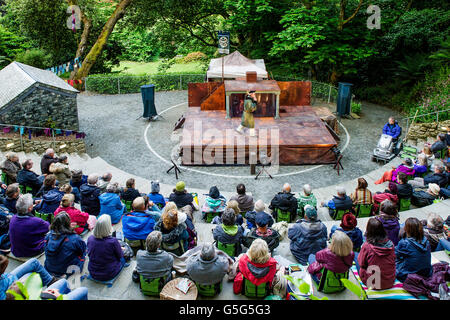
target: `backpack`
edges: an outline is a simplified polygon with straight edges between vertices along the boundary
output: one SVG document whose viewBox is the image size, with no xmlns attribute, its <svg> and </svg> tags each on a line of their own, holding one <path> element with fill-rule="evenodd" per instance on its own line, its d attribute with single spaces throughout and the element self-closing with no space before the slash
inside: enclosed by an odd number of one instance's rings
<svg viewBox="0 0 450 320">
<path fill-rule="evenodd" d="M 133 256 L 134 254 L 134 253 L 130 245 L 127 243 L 121 240 L 118 240 L 120 244 L 120 245 L 123 249 L 123 255 L 126 262 L 129 262 Z"/>
<path fill-rule="evenodd" d="M 231 257 L 235 257 L 237 252 L 237 245 L 239 245 L 239 243 L 225 244 L 219 241 L 217 241 L 216 244 L 217 248 L 222 251 L 226 253 L 227 255 Z"/>
</svg>

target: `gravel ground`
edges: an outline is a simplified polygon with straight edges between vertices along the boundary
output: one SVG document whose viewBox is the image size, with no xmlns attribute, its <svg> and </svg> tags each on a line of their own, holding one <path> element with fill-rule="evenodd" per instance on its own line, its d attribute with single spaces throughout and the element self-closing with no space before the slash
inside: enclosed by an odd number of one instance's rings
<svg viewBox="0 0 450 320">
<path fill-rule="evenodd" d="M 143 113 L 141 94 L 111 95 L 98 95 L 80 94 L 78 98 L 78 108 L 81 130 L 87 133 L 86 141 L 88 154 L 92 157 L 100 156 L 111 164 L 125 171 L 150 179 L 158 179 L 163 183 L 176 184 L 174 173 L 167 174 L 168 164 L 163 162 L 149 150 L 144 138 L 144 133 L 149 123 L 146 119 L 136 119 Z M 300 191 L 303 183 L 310 183 L 313 188 L 324 187 L 357 178 L 370 171 L 377 169 L 380 165 L 369 160 L 380 135 L 382 127 L 390 115 L 399 116 L 387 107 L 363 103 L 361 119 L 342 119 L 342 123 L 346 128 L 350 136 L 350 144 L 343 154 L 343 162 L 344 169 L 339 177 L 331 164 L 310 170 L 317 166 L 285 166 L 280 169 L 279 174 L 308 170 L 298 174 L 285 177 L 277 177 L 272 180 L 265 178 L 256 181 L 252 178 L 242 179 L 217 177 L 183 170 L 181 178 L 189 186 L 206 189 L 215 184 L 221 190 L 234 192 L 235 185 L 240 182 L 245 183 L 249 191 L 268 202 L 286 181 L 293 185 L 293 191 Z M 171 91 L 169 92 L 156 92 L 155 102 L 158 113 L 172 106 L 183 104 L 163 113 L 164 119 L 151 123 L 147 133 L 148 142 L 155 151 L 165 159 L 169 159 L 175 144 L 172 132 L 175 123 L 187 108 L 187 91 Z M 248 166 L 241 167 L 195 167 L 194 169 L 212 173 L 240 176 L 247 176 L 251 173 Z M 340 126 L 341 149 L 348 138 Z"/>
</svg>

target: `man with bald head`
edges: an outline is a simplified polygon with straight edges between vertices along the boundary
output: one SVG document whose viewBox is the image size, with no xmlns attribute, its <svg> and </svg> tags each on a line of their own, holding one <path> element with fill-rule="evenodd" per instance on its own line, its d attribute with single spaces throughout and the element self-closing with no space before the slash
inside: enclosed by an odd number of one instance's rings
<svg viewBox="0 0 450 320">
<path fill-rule="evenodd" d="M 55 157 L 55 152 L 52 148 L 48 148 L 50 149 L 47 149 L 42 159 L 41 160 L 40 167 L 41 165 L 41 171 L 42 175 L 46 175 L 50 174 L 49 169 L 50 165 L 53 163 L 59 162 L 57 157 Z"/>
<path fill-rule="evenodd" d="M 268 208 L 272 210 L 272 214 L 275 219 L 277 219 L 277 209 L 289 212 L 291 217 L 291 221 L 293 221 L 296 215 L 297 211 L 297 200 L 291 192 L 291 187 L 287 182 L 283 186 L 282 192 L 279 192 L 272 200 Z"/>
</svg>

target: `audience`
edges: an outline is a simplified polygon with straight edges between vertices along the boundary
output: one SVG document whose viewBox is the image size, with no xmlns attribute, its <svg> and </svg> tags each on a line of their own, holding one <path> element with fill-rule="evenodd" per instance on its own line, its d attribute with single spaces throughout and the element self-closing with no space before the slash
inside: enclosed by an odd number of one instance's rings
<svg viewBox="0 0 450 320">
<path fill-rule="evenodd" d="M 310 254 L 308 261 L 309 265 L 307 269 L 312 276 L 312 279 L 318 284 L 320 281 L 322 275 L 322 271 L 324 268 L 332 272 L 339 273 L 345 273 L 351 268 L 355 255 L 352 250 L 353 244 L 349 237 L 344 233 L 340 231 L 336 231 L 333 235 L 330 246 L 329 247 L 319 251 L 315 254 Z"/>
<path fill-rule="evenodd" d="M 127 201 L 134 201 L 136 198 L 141 196 L 141 195 L 137 189 L 135 189 L 135 179 L 133 178 L 131 178 L 126 181 L 126 186 L 122 191 L 120 196 L 122 200 Z"/>
<path fill-rule="evenodd" d="M 362 282 L 367 286 L 377 290 L 382 290 L 392 288 L 395 281 L 395 251 L 394 244 L 389 239 L 382 223 L 378 219 L 370 218 L 367 224 L 365 236 L 366 236 L 366 241 L 362 246 L 359 254 L 357 258 L 359 268 L 358 272 Z M 378 272 L 379 276 L 375 277 L 373 276 L 374 272 Z"/>
<path fill-rule="evenodd" d="M 427 188 L 426 191 L 418 189 L 414 190 L 411 199 L 411 203 L 417 207 L 422 207 L 430 205 L 437 199 L 439 198 L 440 190 L 440 189 L 439 185 L 433 183 L 429 183 Z"/>
<path fill-rule="evenodd" d="M 151 191 L 148 195 L 148 198 L 155 204 L 160 208 L 162 208 L 164 207 L 166 203 L 165 199 L 163 195 L 159 193 L 160 191 L 160 186 L 159 181 L 151 181 Z"/>
<path fill-rule="evenodd" d="M 53 214 L 55 211 L 59 206 L 62 199 L 65 193 L 61 191 L 57 188 L 54 187 L 51 189 L 42 196 L 42 201 L 41 201 L 35 206 L 34 210 L 37 212 L 49 214 Z M 47 176 L 48 177 L 51 175 Z"/>
<path fill-rule="evenodd" d="M 267 242 L 270 252 L 274 252 L 272 251 L 279 246 L 280 234 L 275 230 L 267 226 L 271 220 L 272 220 L 270 216 L 263 212 L 258 212 L 255 217 L 256 228 L 253 228 L 243 239 L 243 245 L 248 248 L 249 248 L 254 240 L 260 238 Z"/>
<path fill-rule="evenodd" d="M 414 273 L 426 277 L 430 277 L 432 274 L 431 259 L 431 252 L 430 243 L 424 235 L 422 224 L 420 222 L 417 218 L 408 218 L 405 222 L 404 231 L 405 229 L 405 238 L 401 239 L 395 249 L 396 259 L 396 276 L 399 281 L 404 282 L 408 274 Z"/>
<path fill-rule="evenodd" d="M 198 210 L 199 208 L 195 202 L 193 197 L 191 193 L 188 193 L 185 187 L 185 182 L 179 181 L 176 185 L 175 189 L 174 189 L 172 194 L 170 194 L 169 199 L 170 202 L 174 202 L 176 204 L 177 208 L 185 212 L 188 216 L 192 218 L 193 216 L 192 214 L 194 210 Z"/>
<path fill-rule="evenodd" d="M 342 216 L 341 224 L 339 229 L 336 225 L 333 225 L 331 229 L 329 238 L 331 239 L 335 231 L 341 231 L 345 233 L 351 240 L 353 244 L 353 252 L 359 252 L 362 245 L 364 241 L 362 232 L 357 226 L 357 219 L 350 211 Z"/>
<path fill-rule="evenodd" d="M 86 252 L 86 243 L 76 233 L 71 226 L 71 217 L 65 212 L 60 212 L 50 226 L 50 231 L 45 238 L 45 269 L 55 276 L 60 277 L 66 274 L 69 275 L 75 272 L 82 272 L 84 264 Z M 69 266 L 74 266 L 79 268 L 79 270 L 75 270 L 75 268 Z"/>
<path fill-rule="evenodd" d="M 83 175 L 83 171 L 79 169 L 74 169 L 76 170 L 72 170 L 72 177 L 70 183 L 70 184 L 74 189 L 76 188 L 79 190 L 81 186 L 82 185 L 86 183 L 87 183 L 87 176 L 85 175 Z"/>
<path fill-rule="evenodd" d="M 368 185 L 367 181 L 363 178 L 358 178 L 358 185 L 354 193 L 352 193 L 350 197 L 352 200 L 354 205 L 361 204 L 371 204 L 373 203 L 373 199 L 371 191 L 368 189 Z"/>
<path fill-rule="evenodd" d="M 435 159 L 435 157 L 431 150 L 430 146 L 425 144 L 423 149 L 421 153 L 423 153 L 427 158 L 427 165 L 429 168 L 432 167 L 433 163 Z"/>
<path fill-rule="evenodd" d="M 290 247 L 291 252 L 300 264 L 305 265 L 310 254 L 314 254 L 326 247 L 327 237 L 327 228 L 321 221 L 317 219 L 317 212 L 315 208 L 309 205 L 305 206 L 305 217 L 302 219 L 297 221 L 292 227 L 288 229 L 288 238 L 291 240 Z"/>
<path fill-rule="evenodd" d="M 88 269 L 91 277 L 96 280 L 101 281 L 108 281 L 114 279 L 120 272 L 126 263 L 123 254 L 123 250 L 117 238 L 112 236 L 113 228 L 112 230 L 111 218 L 107 213 L 99 217 L 93 231 L 93 235 L 88 238 L 87 245 L 87 253 L 89 257 Z"/>
<path fill-rule="evenodd" d="M 49 230 L 50 225 L 48 222 L 33 216 L 32 212 L 33 208 L 33 200 L 30 194 L 26 194 L 19 197 L 16 204 L 17 214 L 11 218 L 9 228 L 9 233 L 11 244 L 11 251 L 15 257 L 33 257 L 38 255 L 43 252 L 45 243 L 45 237 Z"/>
<path fill-rule="evenodd" d="M 254 210 L 254 201 L 252 196 L 246 194 L 246 188 L 244 184 L 241 183 L 237 185 L 236 190 L 237 194 L 232 196 L 229 200 L 235 200 L 238 202 L 240 211 L 241 213 L 245 213 Z"/>
<path fill-rule="evenodd" d="M 147 195 L 142 195 L 143 200 L 144 198 L 145 206 L 145 212 L 151 216 L 155 221 L 156 223 L 161 217 L 162 213 L 159 207 L 152 201 L 150 201 Z"/>
<path fill-rule="evenodd" d="M 268 208 L 272 210 L 272 214 L 275 220 L 277 219 L 277 209 L 286 212 L 290 212 L 291 220 L 295 220 L 294 219 L 297 213 L 297 200 L 291 192 L 291 187 L 287 182 L 283 186 L 282 192 L 277 193 L 271 202 Z"/>
<path fill-rule="evenodd" d="M 441 164 L 435 164 L 434 169 L 434 173 L 430 174 L 423 178 L 419 177 L 417 177 L 413 180 L 408 181 L 408 184 L 410 184 L 414 187 L 424 187 L 432 183 L 436 184 L 440 187 L 444 187 L 447 185 L 448 181 L 447 182 L 447 177 L 444 166 Z"/>
<path fill-rule="evenodd" d="M 166 251 L 171 252 L 177 255 L 181 255 L 188 250 L 188 244 L 189 234 L 186 228 L 186 225 L 182 223 L 180 225 L 178 222 L 178 215 L 182 213 L 175 209 L 167 210 L 167 205 L 162 215 L 160 220 L 155 224 L 154 230 L 160 231 L 162 234 L 162 243 L 161 248 Z"/>
<path fill-rule="evenodd" d="M 162 242 L 162 233 L 158 231 L 152 231 L 147 237 L 145 241 L 145 246 L 146 250 L 139 250 L 136 255 L 136 268 L 132 275 L 135 282 L 138 282 L 139 276 L 142 275 L 146 279 L 152 279 L 164 277 L 166 283 L 172 279 L 171 275 L 171 271 L 173 267 L 173 256 L 166 252 L 167 251 L 159 250 Z"/>
<path fill-rule="evenodd" d="M 100 205 L 100 209 L 99 216 L 106 214 L 110 215 L 112 224 L 117 224 L 121 219 L 123 214 L 127 212 L 125 204 L 122 203 L 119 196 L 120 190 L 118 183 L 110 183 L 106 188 L 105 192 L 99 196 Z"/>
<path fill-rule="evenodd" d="M 407 183 L 408 179 L 406 174 L 402 172 L 398 173 L 397 195 L 399 199 L 409 199 L 412 197 L 413 189 L 411 185 Z"/>
<path fill-rule="evenodd" d="M 241 245 L 243 241 L 243 235 L 244 231 L 241 225 L 236 225 L 236 216 L 234 210 L 230 208 L 226 208 L 222 215 L 221 223 L 217 227 L 212 230 L 214 240 L 216 241 L 216 246 L 219 247 L 219 242 L 225 246 L 230 245 L 234 245 L 235 249 L 235 253 L 234 256 L 238 256 L 242 250 Z"/>
<path fill-rule="evenodd" d="M 386 200 L 381 203 L 380 208 L 380 214 L 376 217 L 383 225 L 389 238 L 395 247 L 399 241 L 399 233 L 400 227 L 398 213 L 397 208 L 390 200 Z"/>
<path fill-rule="evenodd" d="M 81 211 L 74 207 L 74 200 L 75 198 L 73 194 L 65 194 L 62 198 L 61 202 L 61 206 L 55 210 L 54 215 L 57 216 L 62 212 L 66 212 L 70 218 L 71 224 L 73 227 L 75 232 L 79 235 L 88 229 L 88 224 L 89 214 Z"/>
<path fill-rule="evenodd" d="M 388 187 L 383 193 L 379 192 L 375 193 L 373 197 L 373 211 L 376 215 L 379 211 L 379 204 L 385 200 L 388 200 L 392 202 L 396 207 L 399 200 L 399 199 L 397 195 L 398 190 L 397 185 L 393 182 L 389 182 Z"/>
<path fill-rule="evenodd" d="M 256 225 L 255 220 L 256 214 L 261 213 L 262 213 L 266 214 L 269 218 L 269 222 L 268 227 L 272 226 L 274 222 L 272 218 L 272 216 L 265 212 L 265 203 L 260 199 L 258 200 L 257 200 L 254 206 L 255 211 L 251 212 L 247 212 L 245 216 L 246 220 L 247 227 L 248 229 L 252 229 L 257 226 Z"/>
<path fill-rule="evenodd" d="M 153 232 L 155 224 L 155 220 L 150 214 L 146 212 L 146 205 L 144 197 L 136 197 L 132 204 L 133 211 L 125 214 L 122 219 L 122 229 L 125 240 L 132 248 L 138 247 L 142 249 L 145 248 L 144 244 L 149 234 Z"/>
<path fill-rule="evenodd" d="M 298 211 L 303 217 L 304 213 L 304 209 L 305 205 L 309 204 L 317 209 L 317 200 L 315 196 L 312 192 L 312 188 L 309 184 L 305 184 L 304 186 L 303 184 L 303 194 L 300 194 L 298 200 Z"/>
<path fill-rule="evenodd" d="M 4 206 L 9 210 L 9 212 L 14 214 L 17 213 L 16 207 L 16 203 L 20 195 L 20 191 L 19 184 L 15 183 L 13 183 L 8 186 L 5 193 L 6 197 L 3 201 Z"/>
<path fill-rule="evenodd" d="M 41 187 L 35 196 L 40 198 L 42 197 L 50 191 L 52 190 L 56 191 L 60 191 L 59 190 L 56 186 L 57 182 L 56 180 L 56 176 L 52 174 L 49 174 L 45 176 L 43 183 Z"/>
<path fill-rule="evenodd" d="M 385 182 L 388 181 L 398 182 L 398 181 L 397 177 L 399 173 L 403 173 L 409 177 L 413 177 L 415 173 L 413 163 L 410 157 L 403 160 L 403 162 L 397 168 L 393 167 L 392 166 L 392 170 L 386 171 L 383 175 L 379 180 L 375 181 L 375 184 L 380 184 Z"/>
<path fill-rule="evenodd" d="M 59 183 L 59 185 L 68 184 L 69 184 L 72 176 L 72 173 L 70 169 L 68 164 L 68 160 L 67 156 L 61 156 L 56 163 L 52 163 L 49 168 L 49 172 L 54 174 Z"/>
<path fill-rule="evenodd" d="M 50 149 L 47 149 L 43 157 L 42 157 L 40 165 L 41 169 L 41 173 L 44 175 L 49 175 L 50 173 L 49 168 L 52 163 L 54 163 L 58 162 L 58 158 L 56 157 L 55 156 L 55 152 L 53 149 L 49 148 Z"/>
<path fill-rule="evenodd" d="M 6 184 L 9 184 L 17 182 L 17 176 L 18 172 L 22 169 L 22 167 L 19 162 L 19 158 L 17 154 L 13 152 L 8 152 L 6 155 L 6 159 L 0 166 L 1 171 L 6 174 L 6 179 L 7 177 L 8 183 Z"/>
<path fill-rule="evenodd" d="M 345 188 L 337 186 L 336 189 L 337 195 L 332 198 L 331 200 L 326 203 L 323 202 L 322 205 L 324 207 L 328 207 L 330 216 L 333 216 L 335 211 L 338 210 L 353 211 L 353 202 L 351 198 L 346 195 L 346 191 Z"/>
<path fill-rule="evenodd" d="M 39 190 L 43 184 L 44 176 L 40 176 L 31 170 L 33 166 L 33 163 L 31 159 L 28 159 L 23 162 L 22 166 L 22 170 L 19 171 L 17 175 L 17 182 L 21 185 L 26 186 L 24 187 L 29 187 L 33 190 L 31 191 L 32 195 L 36 195 Z"/>
<path fill-rule="evenodd" d="M 229 267 L 229 263 L 226 256 L 216 254 L 216 250 L 213 244 L 206 243 L 202 245 L 200 254 L 194 254 L 188 257 L 186 261 L 186 266 L 187 274 L 196 284 L 203 285 L 216 285 L 221 283 L 223 278 L 228 271 Z"/>
<path fill-rule="evenodd" d="M 429 213 L 427 219 L 421 221 L 425 237 L 429 240 L 430 246 L 432 252 L 435 252 L 440 240 L 442 239 L 447 240 L 447 233 L 444 227 L 444 222 L 441 216 L 434 213 Z"/>
<path fill-rule="evenodd" d="M 98 176 L 94 174 L 90 174 L 87 179 L 87 184 L 83 184 L 80 188 L 81 198 L 80 202 L 81 206 L 81 210 L 90 214 L 91 215 L 98 216 L 100 209 L 100 202 L 99 197 L 101 193 L 100 189 L 97 185 L 98 180 Z"/>
<path fill-rule="evenodd" d="M 112 173 L 108 172 L 104 174 L 103 175 L 99 180 L 98 183 L 98 187 L 100 188 L 101 192 L 102 193 L 106 192 L 106 189 L 107 187 L 110 183 L 112 179 Z"/>
<path fill-rule="evenodd" d="M 214 187 L 211 187 L 203 205 L 201 209 L 202 213 L 202 217 L 205 221 L 206 219 L 206 215 L 209 213 L 217 213 L 218 216 L 221 216 L 222 212 L 225 210 L 226 204 L 226 199 L 220 194 L 219 190 L 216 186 L 212 186 Z"/>
<path fill-rule="evenodd" d="M 421 176 L 419 177 L 421 177 L 428 172 L 428 159 L 426 154 L 422 153 L 420 153 L 414 165 L 415 177 Z"/>
<path fill-rule="evenodd" d="M 441 158 L 440 151 L 441 153 L 441 150 L 447 150 L 446 135 L 442 133 L 438 135 L 436 141 L 432 144 L 430 148 L 432 153 L 434 153 L 435 158 Z"/>
</svg>

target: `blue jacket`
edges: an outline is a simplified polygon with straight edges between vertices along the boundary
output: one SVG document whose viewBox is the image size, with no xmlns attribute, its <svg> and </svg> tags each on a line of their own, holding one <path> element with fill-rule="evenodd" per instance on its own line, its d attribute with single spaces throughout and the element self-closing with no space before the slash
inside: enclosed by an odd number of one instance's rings
<svg viewBox="0 0 450 320">
<path fill-rule="evenodd" d="M 37 193 L 43 184 L 38 181 L 39 174 L 38 176 L 35 172 L 28 170 L 23 169 L 18 172 L 17 177 L 17 182 L 22 185 L 27 186 L 32 188 L 32 193 L 33 195 Z"/>
<path fill-rule="evenodd" d="M 34 207 L 35 211 L 42 213 L 54 213 L 54 211 L 58 208 L 63 197 L 64 193 L 56 189 L 53 189 L 48 192 L 42 197 L 42 200 L 39 204 Z"/>
<path fill-rule="evenodd" d="M 130 212 L 124 215 L 122 219 L 122 227 L 123 233 L 125 238 L 129 240 L 145 240 L 149 234 L 153 231 L 155 225 L 155 221 L 153 217 L 147 213 L 134 211 L 135 212 Z"/>
<path fill-rule="evenodd" d="M 124 212 L 126 212 L 126 206 L 122 203 L 118 194 L 112 193 L 104 193 L 99 196 L 100 206 L 100 210 L 99 217 L 103 214 L 107 214 L 111 216 L 111 221 L 113 225 L 119 222 Z"/>
<path fill-rule="evenodd" d="M 80 188 L 81 200 L 80 198 L 81 210 L 84 212 L 86 212 L 92 215 L 98 216 L 98 215 L 100 211 L 100 205 L 99 198 L 101 191 L 97 186 L 87 185 L 89 184 L 83 184 Z"/>
<path fill-rule="evenodd" d="M 158 204 L 158 203 L 163 205 L 164 207 L 165 205 L 165 200 L 164 196 L 159 193 L 149 193 L 148 195 L 149 201 L 150 199 L 153 203 Z"/>
<path fill-rule="evenodd" d="M 69 234 L 58 236 L 51 231 L 45 237 L 45 257 L 46 257 L 44 266 L 46 270 L 55 275 L 60 276 L 67 273 L 72 273 L 68 269 L 69 266 L 74 265 L 79 267 L 82 273 L 86 252 L 86 244 L 78 234 Z"/>
<path fill-rule="evenodd" d="M 6 197 L 3 202 L 4 206 L 8 209 L 9 213 L 15 214 L 17 213 L 16 206 L 17 199 L 10 198 Z"/>
<path fill-rule="evenodd" d="M 389 122 L 384 125 L 383 130 L 383 134 L 386 134 L 393 137 L 393 139 L 394 139 L 398 138 L 401 134 L 402 129 L 401 128 L 398 124 L 396 120 L 394 124 L 395 125 L 390 125 Z"/>
<path fill-rule="evenodd" d="M 425 236 L 424 236 L 421 242 L 418 242 L 412 238 L 401 239 L 395 249 L 396 259 L 396 275 L 398 280 L 402 282 L 406 279 L 407 275 L 411 273 L 418 273 L 424 277 L 428 277 L 432 275 L 431 256 L 431 250 L 429 242 Z"/>
<path fill-rule="evenodd" d="M 330 233 L 329 238 L 332 238 L 332 236 L 336 230 L 338 230 L 343 232 L 347 234 L 352 241 L 353 245 L 353 251 L 359 251 L 364 241 L 362 231 L 357 227 L 356 226 L 353 230 L 345 231 L 341 228 L 339 228 L 336 226 L 332 226 Z"/>
<path fill-rule="evenodd" d="M 319 251 L 326 248 L 327 244 L 327 228 L 320 220 L 314 221 L 308 221 L 304 219 L 301 219 L 294 224 L 288 231 L 288 238 L 291 240 L 290 247 L 291 252 L 301 265 L 306 265 L 309 254 L 315 254 Z"/>
<path fill-rule="evenodd" d="M 70 184 L 73 187 L 75 187 L 79 189 L 83 184 L 87 184 L 87 177 L 89 176 L 85 175 L 82 175 L 82 179 L 81 180 L 77 182 L 73 182 L 71 179 Z"/>
</svg>

